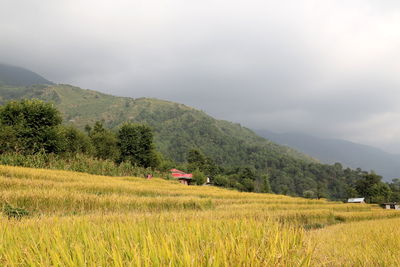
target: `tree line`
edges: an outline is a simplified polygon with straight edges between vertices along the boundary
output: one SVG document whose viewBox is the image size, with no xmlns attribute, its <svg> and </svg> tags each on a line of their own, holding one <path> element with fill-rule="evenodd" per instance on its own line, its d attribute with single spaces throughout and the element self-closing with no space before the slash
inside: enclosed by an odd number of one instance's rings
<svg viewBox="0 0 400 267">
<path fill-rule="evenodd" d="M 366 197 L 367 201 L 376 203 L 380 202 L 400 200 L 400 180 L 396 179 L 391 183 L 385 183 L 380 176 L 372 172 L 366 172 L 360 169 L 354 170 L 347 168 L 338 163 L 331 165 L 307 162 L 282 154 L 268 152 L 269 154 L 252 154 L 256 157 L 242 165 L 229 165 L 218 163 L 198 148 L 189 148 L 182 162 L 175 162 L 156 150 L 153 141 L 153 131 L 148 125 L 131 123 L 125 123 L 115 130 L 107 129 L 101 121 L 86 126 L 84 132 L 72 126 L 62 125 L 62 118 L 60 113 L 52 104 L 36 100 L 22 100 L 9 102 L 0 108 L 0 154 L 18 153 L 27 155 L 40 153 L 64 155 L 79 154 L 84 154 L 96 159 L 111 160 L 117 164 L 128 163 L 134 166 L 157 169 L 165 172 L 174 167 L 193 173 L 194 183 L 203 184 L 208 176 L 214 185 L 236 189 L 241 191 L 266 193 L 270 192 L 295 196 L 301 196 L 311 198 L 325 198 L 341 200 L 351 197 Z M 178 146 L 180 140 L 176 140 Z"/>
<path fill-rule="evenodd" d="M 86 133 L 81 131 L 74 127 L 62 125 L 62 120 L 60 112 L 51 104 L 37 100 L 22 100 L 9 102 L 0 108 L 0 154 L 9 153 L 32 154 L 41 153 L 68 154 L 73 154 L 80 153 L 89 155 L 99 159 L 109 159 L 118 163 L 129 162 L 133 165 L 148 168 L 154 168 L 158 166 L 161 158 L 154 148 L 152 131 L 148 126 L 144 125 L 129 123 L 123 124 L 116 133 L 106 129 L 100 121 L 96 122 L 93 126 L 85 126 Z"/>
</svg>

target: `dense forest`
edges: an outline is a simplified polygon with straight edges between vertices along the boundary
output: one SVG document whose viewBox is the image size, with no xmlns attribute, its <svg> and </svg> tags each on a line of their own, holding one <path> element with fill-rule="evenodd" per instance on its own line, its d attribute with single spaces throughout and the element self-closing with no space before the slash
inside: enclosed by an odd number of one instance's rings
<svg viewBox="0 0 400 267">
<path fill-rule="evenodd" d="M 166 174 L 170 168 L 177 167 L 187 171 L 193 172 L 195 183 L 202 184 L 206 175 L 214 185 L 252 192 L 267 192 L 312 198 L 325 198 L 343 200 L 349 197 L 366 197 L 369 202 L 397 201 L 400 196 L 400 180 L 394 180 L 392 184 L 382 183 L 380 175 L 359 170 L 344 169 L 340 164 L 327 165 L 303 158 L 293 157 L 292 155 L 256 146 L 239 151 L 239 155 L 232 154 L 232 157 L 240 157 L 240 152 L 252 155 L 239 164 L 232 164 L 228 161 L 221 164 L 221 159 L 213 158 L 213 154 L 208 151 L 203 151 L 196 146 L 188 147 L 183 156 L 184 160 L 177 161 L 158 151 L 153 141 L 154 137 L 153 129 L 151 125 L 127 122 L 113 129 L 107 128 L 101 120 L 92 124 L 88 124 L 81 130 L 70 125 L 63 125 L 61 113 L 52 104 L 37 100 L 9 101 L 0 108 L 0 157 L 8 158 L 12 155 L 22 155 L 26 157 L 37 155 L 57 155 L 58 157 L 46 157 L 59 160 L 63 158 L 73 158 L 77 155 L 84 155 L 95 160 L 111 160 L 116 168 L 122 165 L 128 165 L 145 170 L 156 170 L 169 178 Z M 199 130 L 207 131 L 210 127 L 205 123 L 199 125 Z M 211 137 L 212 133 L 203 132 Z M 222 145 L 217 142 L 214 146 Z M 179 145 L 179 138 L 175 141 Z"/>
</svg>

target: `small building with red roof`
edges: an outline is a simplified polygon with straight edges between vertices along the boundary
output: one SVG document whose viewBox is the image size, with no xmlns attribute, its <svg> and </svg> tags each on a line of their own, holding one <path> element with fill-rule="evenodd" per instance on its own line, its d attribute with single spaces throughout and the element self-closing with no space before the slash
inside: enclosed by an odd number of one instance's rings
<svg viewBox="0 0 400 267">
<path fill-rule="evenodd" d="M 190 185 L 193 179 L 193 175 L 192 174 L 188 174 L 184 172 L 177 169 L 171 169 L 170 171 L 172 176 L 177 179 L 180 183 L 187 185 Z"/>
</svg>

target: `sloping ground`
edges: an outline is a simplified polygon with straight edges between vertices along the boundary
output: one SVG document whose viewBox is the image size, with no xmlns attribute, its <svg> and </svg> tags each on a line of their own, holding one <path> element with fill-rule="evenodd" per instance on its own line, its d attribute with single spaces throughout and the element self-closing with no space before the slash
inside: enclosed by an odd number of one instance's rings
<svg viewBox="0 0 400 267">
<path fill-rule="evenodd" d="M 92 124 L 102 119 L 108 127 L 115 128 L 126 122 L 146 123 L 154 129 L 157 148 L 165 155 L 179 162 L 185 161 L 187 152 L 191 149 L 198 148 L 214 159 L 218 164 L 227 165 L 241 165 L 252 164 L 265 165 L 267 160 L 272 158 L 287 157 L 308 162 L 317 162 L 315 159 L 287 147 L 278 145 L 258 136 L 250 130 L 237 124 L 215 119 L 203 112 L 185 105 L 156 99 L 120 97 L 105 94 L 95 91 L 67 85 L 20 87 L 0 85 L 0 105 L 12 100 L 27 98 L 35 98 L 54 103 L 63 115 L 65 123 L 70 123 L 82 129 L 88 124 Z"/>
<path fill-rule="evenodd" d="M 167 266 L 299 266 L 342 265 L 349 253 L 341 250 L 331 258 L 325 251 L 336 242 L 347 242 L 345 233 L 341 239 L 335 238 L 348 228 L 342 227 L 350 224 L 353 230 L 349 232 L 354 240 L 367 238 L 368 232 L 357 231 L 357 224 L 346 223 L 352 221 L 380 222 L 389 225 L 392 220 L 370 221 L 376 219 L 400 217 L 400 212 L 384 210 L 375 205 L 346 204 L 321 200 L 310 200 L 270 194 L 243 193 L 207 186 L 185 186 L 175 182 L 155 178 L 150 180 L 132 177 L 107 177 L 71 172 L 0 166 L 0 205 L 8 204 L 29 211 L 30 215 L 19 219 L 8 219 L 5 211 L 0 218 L 0 265 L 57 266 Z M 390 232 L 383 231 L 368 238 L 368 242 L 374 242 L 381 237 L 390 240 Z M 393 249 L 400 249 L 399 243 L 392 242 Z M 360 259 L 363 251 L 357 248 Z M 324 241 L 324 247 L 315 246 Z M 337 226 L 328 226 L 336 223 L 342 223 Z"/>
<path fill-rule="evenodd" d="M 333 164 L 337 162 L 354 169 L 359 168 L 366 170 L 373 170 L 383 176 L 384 180 L 390 181 L 394 178 L 397 178 L 400 172 L 400 155 L 389 153 L 380 149 L 366 145 L 360 144 L 338 139 L 334 139 L 320 138 L 304 134 L 294 133 L 284 133 L 280 134 L 267 131 L 260 130 L 256 131 L 259 135 L 279 144 L 291 147 L 306 154 L 319 159 L 322 162 L 328 164 Z"/>
</svg>

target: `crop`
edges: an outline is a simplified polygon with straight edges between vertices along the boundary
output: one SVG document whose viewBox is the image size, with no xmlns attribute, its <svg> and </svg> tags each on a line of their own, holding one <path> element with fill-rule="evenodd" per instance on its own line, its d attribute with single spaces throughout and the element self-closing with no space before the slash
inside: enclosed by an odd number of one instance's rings
<svg viewBox="0 0 400 267">
<path fill-rule="evenodd" d="M 0 207 L 3 207 L 0 217 L 0 266 L 324 266 L 342 266 L 348 263 L 352 266 L 393 266 L 400 265 L 395 253 L 400 249 L 400 242 L 392 237 L 390 233 L 400 234 L 395 225 L 400 222 L 400 212 L 381 209 L 378 205 L 348 204 L 323 200 L 313 200 L 270 194 L 245 193 L 208 186 L 184 186 L 173 180 L 102 176 L 75 172 L 0 166 Z M 24 215 L 16 219 L 6 211 L 24 211 Z"/>
</svg>

